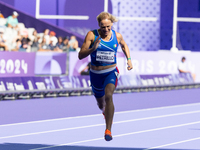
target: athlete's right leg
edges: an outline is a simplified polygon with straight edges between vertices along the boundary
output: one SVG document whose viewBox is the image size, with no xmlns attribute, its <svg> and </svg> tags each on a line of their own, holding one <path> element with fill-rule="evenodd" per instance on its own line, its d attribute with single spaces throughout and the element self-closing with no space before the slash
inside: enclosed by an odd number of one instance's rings
<svg viewBox="0 0 200 150">
<path fill-rule="evenodd" d="M 105 96 L 104 96 L 100 98 L 96 98 L 97 102 L 97 104 L 100 110 L 102 110 L 103 113 L 105 110 L 105 103 L 106 105 L 105 100 Z"/>
<path fill-rule="evenodd" d="M 102 110 L 103 113 L 105 106 L 105 95 L 104 88 L 102 82 L 103 84 L 103 79 L 104 79 L 101 74 L 97 74 L 90 71 L 90 78 L 92 90 L 96 99 L 97 103 L 98 106 L 100 110 Z"/>
</svg>

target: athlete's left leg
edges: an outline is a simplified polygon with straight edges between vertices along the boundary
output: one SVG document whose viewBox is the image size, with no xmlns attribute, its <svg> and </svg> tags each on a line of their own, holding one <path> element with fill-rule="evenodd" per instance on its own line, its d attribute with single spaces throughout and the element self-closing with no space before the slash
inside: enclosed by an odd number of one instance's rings
<svg viewBox="0 0 200 150">
<path fill-rule="evenodd" d="M 105 90 L 105 100 L 106 104 L 105 109 L 105 115 L 106 125 L 105 136 L 105 140 L 108 141 L 112 140 L 111 129 L 112 124 L 113 120 L 114 112 L 113 95 L 115 89 L 115 85 L 111 83 L 110 83 L 106 85 Z"/>
</svg>

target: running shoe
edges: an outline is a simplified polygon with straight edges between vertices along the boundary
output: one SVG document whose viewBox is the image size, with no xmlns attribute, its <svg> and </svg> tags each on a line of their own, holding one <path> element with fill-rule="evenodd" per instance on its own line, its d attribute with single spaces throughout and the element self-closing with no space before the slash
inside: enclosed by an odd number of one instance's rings
<svg viewBox="0 0 200 150">
<path fill-rule="evenodd" d="M 104 139 L 105 137 L 106 142 L 107 141 L 113 140 L 112 139 L 111 131 L 107 129 L 106 128 Z"/>
</svg>

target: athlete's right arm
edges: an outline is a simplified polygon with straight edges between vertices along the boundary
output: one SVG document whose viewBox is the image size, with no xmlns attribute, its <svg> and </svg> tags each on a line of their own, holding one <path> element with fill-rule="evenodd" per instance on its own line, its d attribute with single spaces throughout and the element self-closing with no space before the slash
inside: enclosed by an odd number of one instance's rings
<svg viewBox="0 0 200 150">
<path fill-rule="evenodd" d="M 80 51 L 79 52 L 79 56 L 78 54 L 79 59 L 82 59 L 86 57 L 91 54 L 94 50 L 96 50 L 100 42 L 99 37 L 94 41 L 94 34 L 92 31 L 89 31 L 86 36 L 83 44 Z M 93 47 L 89 49 L 90 46 L 93 42 L 94 42 L 94 43 Z"/>
</svg>

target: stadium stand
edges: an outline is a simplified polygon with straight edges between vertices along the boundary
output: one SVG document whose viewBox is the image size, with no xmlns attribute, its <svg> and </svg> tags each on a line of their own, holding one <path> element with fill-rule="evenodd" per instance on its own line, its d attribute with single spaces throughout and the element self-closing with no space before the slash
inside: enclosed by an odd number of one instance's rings
<svg viewBox="0 0 200 150">
<path fill-rule="evenodd" d="M 1 22 L 0 30 L 3 35 L 2 36 L 5 40 L 6 41 L 5 44 L 6 46 L 1 45 L 2 49 L 3 50 L 16 51 L 20 51 L 35 52 L 39 50 L 40 51 L 54 51 L 61 52 L 64 50 L 60 46 L 58 50 L 58 39 L 56 36 L 57 33 L 53 32 L 55 31 L 50 31 L 47 27 L 43 32 L 39 33 L 37 33 L 37 29 L 33 28 L 26 28 L 24 23 L 23 22 L 19 22 L 17 25 L 17 28 L 11 28 L 6 26 L 7 22 L 7 18 L 2 18 L 0 19 L 4 21 Z M 79 50 L 78 46 L 78 42 L 75 35 L 72 35 L 71 37 L 76 44 L 74 45 L 72 42 L 72 40 L 69 40 L 69 47 L 68 45 L 66 49 L 65 47 L 65 51 L 74 51 Z M 62 38 L 64 37 L 60 36 L 58 37 Z M 23 43 L 25 42 L 26 44 L 24 45 Z M 45 43 L 43 43 L 44 41 L 45 39 Z M 66 42 L 65 46 L 67 44 Z M 51 45 L 52 43 L 52 47 Z"/>
<path fill-rule="evenodd" d="M 39 20 L 32 16 L 27 14 L 26 13 L 19 10 L 17 10 L 13 7 L 1 1 L 0 2 L 0 8 L 1 12 L 4 16 L 4 17 L 3 21 L 0 21 L 3 26 L 1 24 L 0 26 L 1 27 L 5 28 L 6 18 L 11 15 L 13 11 L 18 11 L 16 12 L 20 15 L 18 16 L 19 24 L 20 28 L 26 28 L 31 31 L 29 33 L 33 31 L 33 29 L 36 29 L 38 33 L 38 34 L 43 32 L 46 29 L 50 29 L 48 30 L 53 31 L 55 32 L 57 37 L 60 36 L 64 37 L 69 36 L 75 35 L 80 46 L 83 43 L 84 37 L 78 34 L 72 32 L 65 29 L 61 28 L 58 27 L 48 23 L 41 20 Z"/>
</svg>

